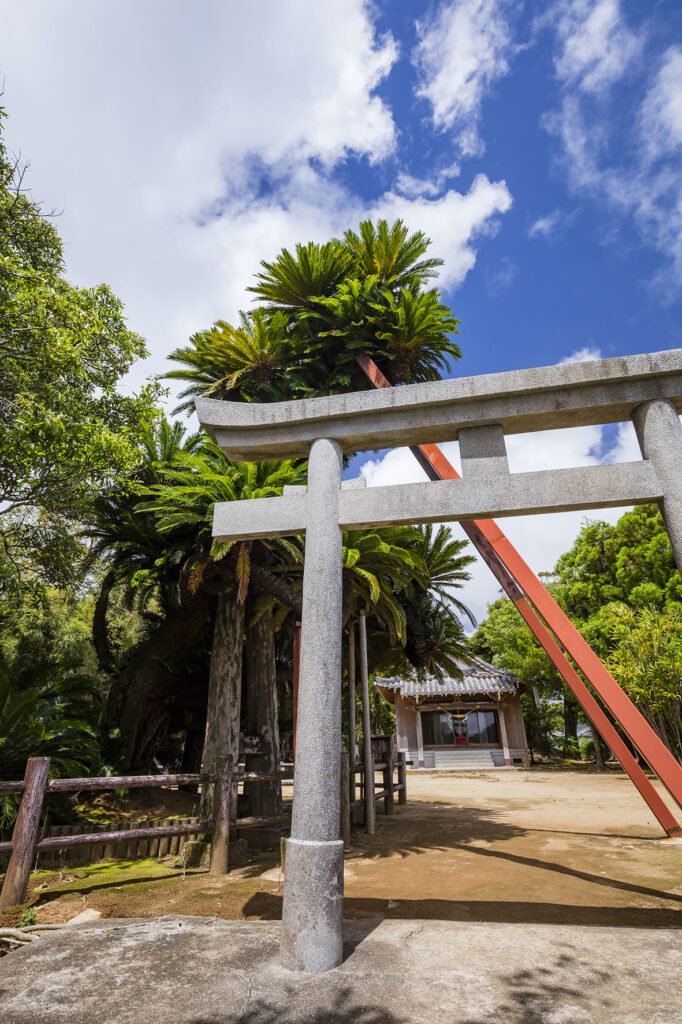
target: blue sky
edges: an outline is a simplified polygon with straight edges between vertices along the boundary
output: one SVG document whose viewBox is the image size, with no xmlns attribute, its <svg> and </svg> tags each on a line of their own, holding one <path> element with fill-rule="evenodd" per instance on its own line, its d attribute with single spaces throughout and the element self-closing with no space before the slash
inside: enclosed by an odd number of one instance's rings
<svg viewBox="0 0 682 1024">
<path fill-rule="evenodd" d="M 639 126 L 633 128 L 647 93 L 653 88 L 666 59 L 682 53 L 682 6 L 678 3 L 549 4 L 544 25 L 536 14 L 543 5 L 466 4 L 425 7 L 419 27 L 413 2 L 382 3 L 377 25 L 395 37 L 405 58 L 398 61 L 378 91 L 392 109 L 401 111 L 401 142 L 394 160 L 398 170 L 402 161 L 414 176 L 429 180 L 438 169 L 457 163 L 461 172 L 448 183 L 464 189 L 477 173 L 505 181 L 513 200 L 492 241 L 478 248 L 476 267 L 450 297 L 461 321 L 463 358 L 455 372 L 474 373 L 556 362 L 577 348 L 597 348 L 606 356 L 681 345 L 679 268 L 671 269 L 671 251 L 639 224 L 634 208 L 625 209 L 609 197 L 608 189 L 572 179 L 559 125 L 553 124 L 567 98 L 582 97 L 586 91 L 557 67 L 563 44 L 558 24 L 562 12 L 574 12 L 578 29 L 602 9 L 604 30 L 585 59 L 593 68 L 615 48 L 620 57 L 632 37 L 639 48 L 584 98 L 584 130 L 604 135 L 603 174 L 620 173 L 624 191 L 630 177 L 638 177 Z M 477 128 L 480 144 L 478 151 L 463 157 L 456 128 L 434 127 L 432 103 L 418 93 L 424 76 L 415 57 L 427 28 L 456 8 L 484 13 L 471 20 L 487 25 L 486 11 L 509 26 L 499 50 L 509 67 L 483 91 Z M 660 203 L 663 216 L 680 201 L 682 122 L 682 67 L 675 76 L 677 134 L 672 130 L 669 169 L 678 174 L 678 186 Z M 357 187 L 371 200 L 389 177 L 355 166 Z M 646 192 L 648 181 L 644 175 L 637 184 Z"/>
<path fill-rule="evenodd" d="M 47 208 L 59 210 L 69 274 L 79 285 L 108 281 L 125 302 L 131 326 L 147 337 L 151 356 L 131 374 L 127 387 L 164 370 L 166 353 L 217 317 L 231 319 L 250 302 L 245 290 L 260 260 L 299 240 L 325 239 L 367 216 L 400 216 L 433 237 L 433 252 L 446 260 L 440 283 L 461 324 L 462 359 L 452 372 L 470 374 L 680 346 L 682 268 L 682 5 L 672 0 L 562 0 L 531 4 L 513 0 L 444 0 L 440 3 L 346 0 L 268 0 L 244 6 L 204 0 L 200 12 L 180 0 L 60 0 L 0 0 L 3 34 L 0 55 L 10 147 L 32 163 L 28 181 Z M 639 457 L 628 426 L 608 432 L 595 428 L 510 440 L 511 468 L 541 468 Z M 574 538 L 581 515 L 510 522 L 509 532 L 538 569 L 547 569 Z M 391 452 L 360 461 L 370 484 L 419 478 L 407 452 Z M 496 590 L 478 569 L 470 597 L 479 615 Z"/>
</svg>

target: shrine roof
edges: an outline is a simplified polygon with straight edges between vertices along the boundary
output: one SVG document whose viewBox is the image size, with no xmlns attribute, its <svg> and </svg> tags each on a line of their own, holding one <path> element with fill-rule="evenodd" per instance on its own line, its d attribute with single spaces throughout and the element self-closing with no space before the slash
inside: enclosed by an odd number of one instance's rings
<svg viewBox="0 0 682 1024">
<path fill-rule="evenodd" d="M 514 675 L 506 670 L 497 668 L 478 658 L 473 658 L 471 664 L 461 663 L 462 677 L 458 679 L 448 675 L 441 680 L 433 676 L 427 676 L 421 679 L 405 677 L 375 677 L 375 686 L 398 691 L 402 697 L 421 697 L 445 695 L 466 695 L 516 693 L 519 687 L 519 681 Z"/>
</svg>

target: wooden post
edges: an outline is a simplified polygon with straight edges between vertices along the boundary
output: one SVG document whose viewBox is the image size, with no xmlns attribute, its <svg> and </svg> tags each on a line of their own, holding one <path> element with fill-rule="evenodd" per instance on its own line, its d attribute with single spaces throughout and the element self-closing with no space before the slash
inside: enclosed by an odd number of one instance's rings
<svg viewBox="0 0 682 1024">
<path fill-rule="evenodd" d="M 352 805 L 356 798 L 355 774 L 354 770 L 356 762 L 356 668 L 355 641 L 355 622 L 353 618 L 349 619 L 348 651 L 349 731 L 348 757 L 349 761 L 349 800 Z"/>
<path fill-rule="evenodd" d="M 347 752 L 342 750 L 341 755 L 341 782 L 340 805 L 340 838 L 344 841 L 344 850 L 350 850 L 352 846 L 351 823 L 351 810 L 349 796 L 349 780 L 350 778 L 348 756 Z"/>
<path fill-rule="evenodd" d="M 388 749 L 385 754 L 383 774 L 383 785 L 386 795 L 384 801 L 384 814 L 389 815 L 395 813 L 395 804 L 393 784 L 394 784 L 394 750 L 393 737 L 391 736 L 389 740 Z"/>
<path fill-rule="evenodd" d="M 500 737 L 503 748 L 503 760 L 505 766 L 511 766 L 512 763 L 505 717 L 505 705 L 500 699 L 498 706 L 498 718 L 500 729 Z"/>
<path fill-rule="evenodd" d="M 214 797 L 213 812 L 214 828 L 211 845 L 209 874 L 214 875 L 224 875 L 228 873 L 229 867 L 229 842 L 230 812 L 233 782 L 232 781 L 232 758 L 228 755 L 223 755 L 216 760 L 216 774 L 217 778 L 214 789 Z"/>
<path fill-rule="evenodd" d="M 399 791 L 398 800 L 399 805 L 407 805 L 407 791 L 406 787 L 407 777 L 407 754 L 404 752 L 399 752 L 397 756 L 398 762 L 398 782 L 401 787 Z"/>
<path fill-rule="evenodd" d="M 50 766 L 50 758 L 28 758 L 24 779 L 24 789 L 13 832 L 12 841 L 13 847 L 0 896 L 0 910 L 23 902 L 26 895 L 34 854 L 34 849 L 38 841 L 40 821 Z"/>
<path fill-rule="evenodd" d="M 366 612 L 364 608 L 360 613 L 359 620 L 360 648 L 360 666 L 362 690 L 363 728 L 364 776 L 365 831 L 370 835 L 375 834 L 375 819 L 376 815 L 374 793 L 374 759 L 372 753 L 369 696 L 366 620 Z"/>
<path fill-rule="evenodd" d="M 416 712 L 416 726 L 418 750 L 418 768 L 424 768 L 424 758 L 423 735 L 421 713 L 420 709 L 417 705 Z"/>
</svg>

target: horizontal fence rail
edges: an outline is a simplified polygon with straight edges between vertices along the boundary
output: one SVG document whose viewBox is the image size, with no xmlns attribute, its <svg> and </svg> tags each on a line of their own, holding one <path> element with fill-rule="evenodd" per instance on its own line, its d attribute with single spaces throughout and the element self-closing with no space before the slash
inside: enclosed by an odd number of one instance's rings
<svg viewBox="0 0 682 1024">
<path fill-rule="evenodd" d="M 229 868 L 228 855 L 230 828 L 245 829 L 285 826 L 291 822 L 288 815 L 230 818 L 230 806 L 234 787 L 240 782 L 261 782 L 291 779 L 293 773 L 289 767 L 279 772 L 233 771 L 231 758 L 219 758 L 216 772 L 59 779 L 48 780 L 50 758 L 30 758 L 23 781 L 0 781 L 0 795 L 22 795 L 11 841 L 0 843 L 0 855 L 11 855 L 0 895 L 0 910 L 22 902 L 26 894 L 31 868 L 37 856 L 80 847 L 109 847 L 112 855 L 116 844 L 147 843 L 171 840 L 167 853 L 178 853 L 170 845 L 181 836 L 211 835 L 210 874 L 226 874 Z M 173 824 L 118 828 L 102 831 L 40 836 L 40 821 L 45 797 L 51 793 L 66 793 L 141 788 L 172 788 L 181 785 L 214 786 L 212 820 L 186 819 Z"/>
<path fill-rule="evenodd" d="M 47 793 L 70 793 L 84 791 L 139 788 L 169 788 L 181 785 L 203 785 L 215 783 L 217 778 L 215 774 L 206 773 L 202 774 L 160 774 L 144 776 L 114 776 L 54 779 L 48 781 L 45 788 Z M 293 778 L 293 771 L 286 769 L 278 773 L 264 773 L 244 771 L 237 771 L 234 776 L 236 782 L 245 781 L 271 781 L 279 779 L 285 780 Z M 5 781 L 0 779 L 0 795 L 22 794 L 25 788 L 25 781 Z"/>
</svg>

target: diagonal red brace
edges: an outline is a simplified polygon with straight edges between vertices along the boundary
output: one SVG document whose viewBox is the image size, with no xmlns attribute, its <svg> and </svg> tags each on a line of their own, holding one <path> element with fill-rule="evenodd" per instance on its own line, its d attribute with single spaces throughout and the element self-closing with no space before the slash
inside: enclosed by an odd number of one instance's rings
<svg viewBox="0 0 682 1024">
<path fill-rule="evenodd" d="M 678 803 L 682 806 L 682 768 L 579 633 L 494 521 L 480 520 L 460 524 L 496 577 L 564 679 L 590 720 L 632 781 L 667 834 L 671 836 L 682 836 L 681 827 L 608 718 L 539 617 L 541 615 L 579 666 L 620 725 Z M 410 449 L 431 480 L 456 479 L 460 476 L 437 446 L 429 444 Z M 384 388 L 392 386 L 369 356 L 359 355 L 356 360 L 376 388 Z"/>
</svg>

